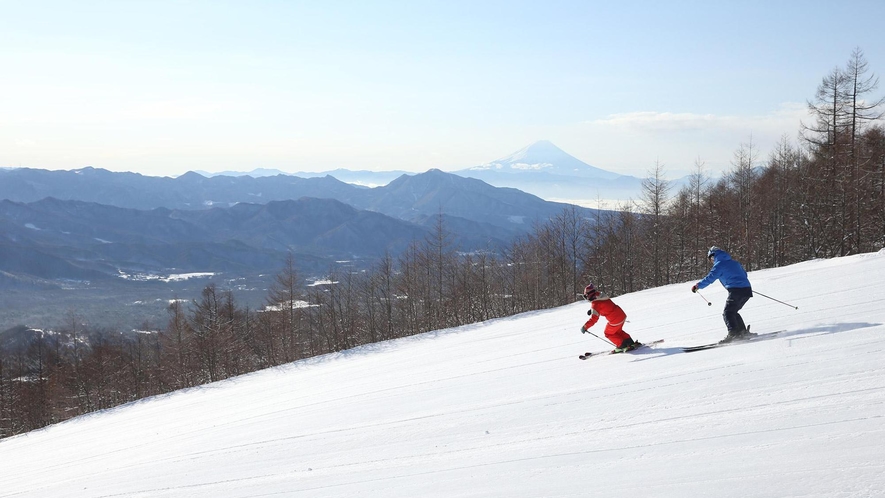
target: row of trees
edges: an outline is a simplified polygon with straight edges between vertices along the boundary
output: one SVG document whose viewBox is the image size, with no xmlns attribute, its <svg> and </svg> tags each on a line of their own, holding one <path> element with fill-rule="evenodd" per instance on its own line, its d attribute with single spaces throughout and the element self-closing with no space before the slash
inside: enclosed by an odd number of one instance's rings
<svg viewBox="0 0 885 498">
<path fill-rule="evenodd" d="M 577 208 L 565 208 L 558 216 L 539 224 L 503 252 L 460 253 L 456 242 L 440 220 L 431 235 L 399 255 L 385 257 L 364 271 L 342 266 L 330 269 L 327 282 L 305 287 L 292 254 L 278 273 L 262 311 L 239 306 L 232 291 L 208 285 L 194 302 L 175 302 L 169 308 L 169 323 L 161 332 L 132 334 L 86 329 L 75 316 L 67 317 L 58 333 L 40 332 L 28 346 L 0 353 L 0 438 L 24 432 L 92 411 L 273 366 L 371 343 L 571 303 L 589 279 L 612 295 L 697 279 L 707 271 L 706 248 L 713 243 L 727 249 L 751 270 L 784 265 L 805 260 L 879 250 L 885 245 L 885 132 L 878 122 L 882 101 L 868 102 L 864 97 L 877 86 L 875 78 L 867 77 L 862 54 L 856 51 L 847 67 L 825 77 L 815 99 L 808 103 L 816 122 L 803 127 L 799 145 L 784 138 L 763 162 L 752 141 L 739 145 L 730 173 L 713 183 L 700 160 L 689 184 L 672 195 L 663 167 L 657 163 L 645 182 L 642 200 L 586 219 Z"/>
<path fill-rule="evenodd" d="M 764 160 L 751 140 L 740 145 L 733 158 L 731 172 L 713 183 L 700 160 L 688 184 L 670 197 L 670 185 L 659 163 L 647 177 L 638 211 L 623 207 L 618 218 L 600 217 L 589 258 L 583 262 L 590 272 L 612 292 L 628 292 L 652 286 L 691 280 L 700 272 L 705 248 L 713 244 L 726 248 L 750 269 L 774 267 L 814 258 L 825 258 L 879 250 L 885 243 L 885 131 L 882 126 L 884 98 L 869 100 L 869 94 L 877 88 L 878 78 L 869 74 L 862 52 L 856 49 L 845 68 L 838 68 L 822 80 L 814 99 L 807 103 L 813 123 L 802 125 L 798 145 L 784 137 Z"/>
</svg>

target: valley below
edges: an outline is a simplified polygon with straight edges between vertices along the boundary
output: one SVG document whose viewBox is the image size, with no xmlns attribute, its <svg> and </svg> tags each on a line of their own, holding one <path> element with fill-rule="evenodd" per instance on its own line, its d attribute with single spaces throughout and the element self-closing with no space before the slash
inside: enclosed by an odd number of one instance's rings
<svg viewBox="0 0 885 498">
<path fill-rule="evenodd" d="M 175 299 L 189 303 L 200 298 L 201 292 L 207 286 L 214 283 L 219 290 L 231 290 L 237 303 L 242 307 L 258 310 L 266 301 L 268 287 L 275 277 L 271 274 L 240 275 L 220 273 L 206 273 L 186 278 L 162 280 L 158 279 L 140 280 L 120 279 L 97 282 L 65 280 L 39 290 L 27 289 L 6 289 L 0 293 L 0 332 L 21 325 L 36 329 L 51 330 L 71 327 L 72 320 L 90 329 L 128 333 L 137 330 L 163 330 L 169 319 L 168 308 Z"/>
</svg>

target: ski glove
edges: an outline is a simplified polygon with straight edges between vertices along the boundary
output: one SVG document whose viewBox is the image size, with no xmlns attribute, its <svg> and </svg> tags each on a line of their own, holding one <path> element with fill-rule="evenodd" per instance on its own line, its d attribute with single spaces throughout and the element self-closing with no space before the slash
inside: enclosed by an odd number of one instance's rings
<svg viewBox="0 0 885 498">
<path fill-rule="evenodd" d="M 695 293 L 698 291 L 698 285 L 696 284 L 692 286 L 691 290 L 694 294 Z"/>
<path fill-rule="evenodd" d="M 581 329 L 581 333 L 583 334 L 587 332 L 587 328 L 584 326 L 582 326 Z"/>
</svg>

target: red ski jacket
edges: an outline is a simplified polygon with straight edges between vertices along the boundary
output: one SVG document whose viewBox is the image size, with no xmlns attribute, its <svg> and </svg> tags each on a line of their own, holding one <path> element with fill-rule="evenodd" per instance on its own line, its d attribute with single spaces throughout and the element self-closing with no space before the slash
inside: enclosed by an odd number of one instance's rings
<svg viewBox="0 0 885 498">
<path fill-rule="evenodd" d="M 598 320 L 600 315 L 605 317 L 611 326 L 616 327 L 622 325 L 626 319 L 626 313 L 608 297 L 600 297 L 590 302 L 591 312 L 592 314 L 589 320 L 585 323 L 584 327 L 588 329 L 594 325 Z"/>
</svg>

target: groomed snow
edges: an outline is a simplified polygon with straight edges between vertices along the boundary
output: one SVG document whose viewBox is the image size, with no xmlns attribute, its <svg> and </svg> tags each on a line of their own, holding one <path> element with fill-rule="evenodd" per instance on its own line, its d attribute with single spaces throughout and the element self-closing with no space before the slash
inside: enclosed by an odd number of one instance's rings
<svg viewBox="0 0 885 498">
<path fill-rule="evenodd" d="M 755 290 L 797 306 L 798 310 L 756 295 L 742 313 L 755 332 L 786 330 L 775 339 L 686 354 L 679 347 L 716 341 L 725 335 L 721 315 L 725 292 L 718 283 L 703 291 L 711 307 L 689 291 L 691 282 L 620 296 L 614 300 L 629 313 L 627 331 L 640 341 L 666 339 L 660 348 L 578 361 L 578 353 L 607 349 L 599 339 L 578 332 L 588 306 L 584 303 L 363 347 L 119 407 L 0 442 L 0 497 L 355 497 L 723 497 L 880 497 L 885 493 L 885 257 L 885 251 L 750 273 Z M 601 324 L 590 330 L 601 335 Z"/>
</svg>

